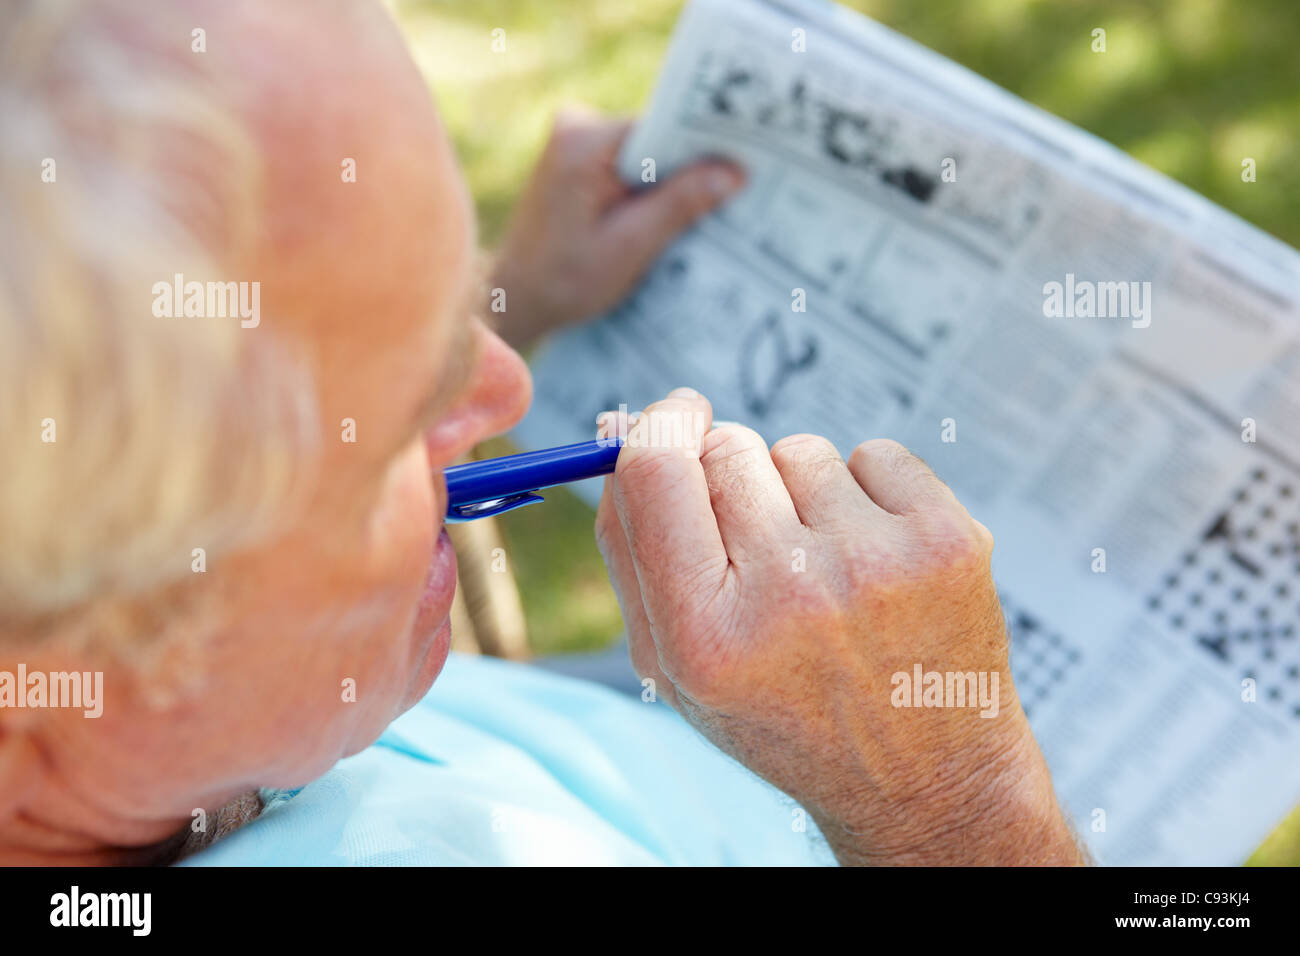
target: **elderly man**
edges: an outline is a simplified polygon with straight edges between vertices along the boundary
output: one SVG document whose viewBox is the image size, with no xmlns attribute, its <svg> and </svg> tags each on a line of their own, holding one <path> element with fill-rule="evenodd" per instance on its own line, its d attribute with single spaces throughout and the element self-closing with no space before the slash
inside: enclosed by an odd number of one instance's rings
<svg viewBox="0 0 1300 956">
<path fill-rule="evenodd" d="M 817 830 L 840 863 L 1080 863 L 1008 671 L 1004 624 L 988 566 L 993 540 L 924 464 L 887 440 L 866 441 L 845 462 L 825 439 L 796 435 L 767 448 L 756 433 L 733 425 L 711 430 L 708 401 L 681 388 L 652 408 L 691 423 L 687 449 L 629 441 L 596 518 L 596 538 L 621 601 L 635 667 L 679 713 L 516 664 L 467 660 L 447 662 L 456 559 L 443 529 L 444 466 L 524 415 L 531 389 L 523 360 L 479 319 L 472 210 L 442 126 L 394 24 L 369 1 L 17 2 L 0 10 L 0 376 L 4 474 L 0 500 L 0 671 L 29 676 L 0 706 L 0 859 L 7 863 L 808 862 Z M 737 173 L 720 163 L 694 167 L 644 195 L 629 195 L 609 170 L 621 128 L 584 118 L 560 124 L 517 215 L 491 285 L 507 291 L 504 337 L 517 341 L 617 302 L 671 236 L 738 186 Z M 990 677 L 993 707 L 901 707 L 895 675 L 922 669 Z M 30 690 L 31 675 L 103 674 L 99 716 Z"/>
</svg>

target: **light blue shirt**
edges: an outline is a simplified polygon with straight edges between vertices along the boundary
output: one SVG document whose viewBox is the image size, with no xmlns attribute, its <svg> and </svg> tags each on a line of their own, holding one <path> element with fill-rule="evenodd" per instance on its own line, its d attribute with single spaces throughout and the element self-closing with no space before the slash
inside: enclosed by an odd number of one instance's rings
<svg viewBox="0 0 1300 956">
<path fill-rule="evenodd" d="M 378 742 L 297 791 L 264 791 L 265 808 L 259 818 L 180 865 L 435 865 L 439 864 L 638 865 L 803 865 L 834 862 L 812 823 L 796 804 L 707 743 L 664 703 L 647 703 L 604 687 L 511 662 L 453 654 L 431 692 L 411 711 L 394 721 Z"/>
</svg>

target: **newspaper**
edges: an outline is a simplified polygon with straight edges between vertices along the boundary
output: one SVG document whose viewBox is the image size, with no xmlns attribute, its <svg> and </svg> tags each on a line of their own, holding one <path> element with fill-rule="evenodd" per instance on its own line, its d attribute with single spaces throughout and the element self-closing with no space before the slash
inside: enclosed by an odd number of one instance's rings
<svg viewBox="0 0 1300 956">
<path fill-rule="evenodd" d="M 731 156 L 748 168 L 748 188 L 670 248 L 632 298 L 601 321 L 559 335 L 535 357 L 536 405 L 515 437 L 528 448 L 589 438 L 600 409 L 641 406 L 686 383 L 709 395 L 718 417 L 749 423 L 770 441 L 797 431 L 828 435 L 845 454 L 867 437 L 893 436 L 925 458 L 997 537 L 994 570 L 1006 604 L 1014 679 L 1066 807 L 1098 860 L 1112 864 L 1234 864 L 1242 862 L 1300 798 L 1300 254 L 1107 145 L 890 30 L 833 4 L 752 0 L 694 0 L 680 19 L 653 101 L 619 158 L 621 176 L 634 185 L 707 155 Z"/>
</svg>

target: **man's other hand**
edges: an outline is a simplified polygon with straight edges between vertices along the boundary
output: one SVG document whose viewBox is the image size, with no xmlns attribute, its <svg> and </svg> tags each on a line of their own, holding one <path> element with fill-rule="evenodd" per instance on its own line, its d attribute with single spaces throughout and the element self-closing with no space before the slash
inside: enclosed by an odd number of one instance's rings
<svg viewBox="0 0 1300 956">
<path fill-rule="evenodd" d="M 607 119 L 581 110 L 561 113 L 530 181 L 519 201 L 493 266 L 490 285 L 505 291 L 505 310 L 493 316 L 503 337 L 517 348 L 558 327 L 586 320 L 616 305 L 627 295 L 671 239 L 744 185 L 743 172 L 735 165 L 717 160 L 701 161 L 680 169 L 649 188 L 632 188 L 623 183 L 614 169 L 618 151 L 631 126 L 631 121 Z"/>
</svg>

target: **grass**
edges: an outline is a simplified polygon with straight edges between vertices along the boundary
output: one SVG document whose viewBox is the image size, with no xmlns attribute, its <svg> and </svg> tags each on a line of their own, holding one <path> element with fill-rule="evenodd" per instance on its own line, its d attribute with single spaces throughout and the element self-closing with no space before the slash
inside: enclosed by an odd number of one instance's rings
<svg viewBox="0 0 1300 956">
<path fill-rule="evenodd" d="M 1023 98 L 1100 136 L 1292 245 L 1300 245 L 1300 15 L 1294 0 L 1097 0 L 1070 4 L 1053 0 L 870 0 L 847 4 L 976 71 Z M 636 113 L 648 98 L 681 3 L 677 0 L 397 0 L 395 6 L 421 66 L 430 79 L 477 203 L 482 237 L 489 244 L 499 236 L 559 105 L 578 100 L 614 113 Z M 531 641 L 539 653 L 591 650 L 616 638 L 622 622 L 591 534 L 591 512 L 571 494 L 548 492 L 548 507 L 521 509 L 502 522 L 529 619 Z M 1300 865 L 1299 810 L 1279 827 L 1249 862 L 1260 865 Z M 1242 158 L 1256 159 L 1257 181 L 1241 182 Z M 1092 30 L 1106 29 L 1106 53 L 1091 52 Z M 492 30 L 504 30 L 505 52 L 491 51 Z M 499 440 L 484 451 L 498 455 L 510 449 Z"/>
</svg>

